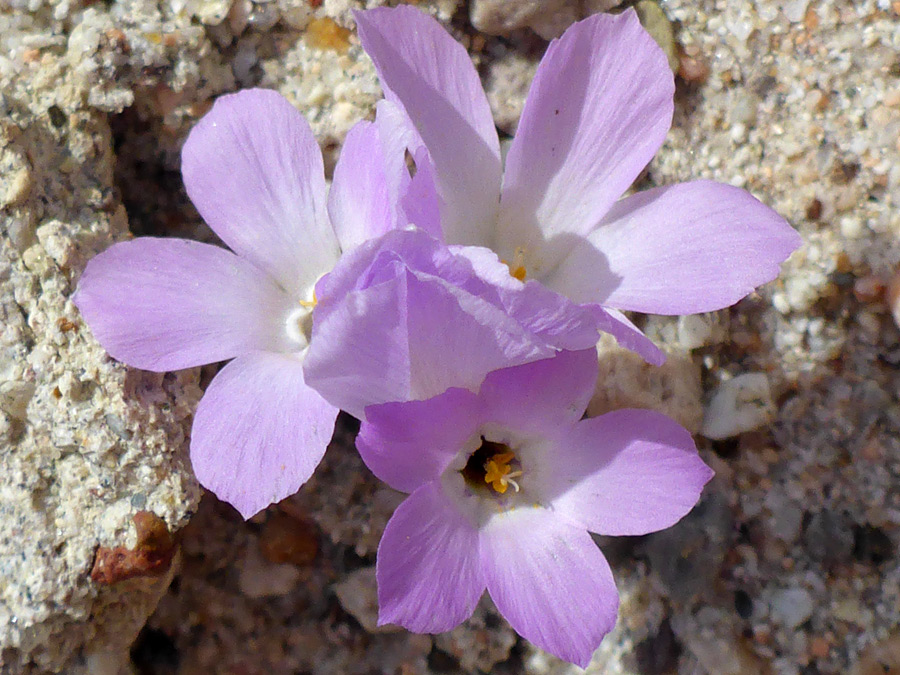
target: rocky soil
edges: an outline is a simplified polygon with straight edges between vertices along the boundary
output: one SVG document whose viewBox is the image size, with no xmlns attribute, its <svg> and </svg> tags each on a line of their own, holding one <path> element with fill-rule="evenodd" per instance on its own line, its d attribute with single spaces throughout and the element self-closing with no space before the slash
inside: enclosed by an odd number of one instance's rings
<svg viewBox="0 0 900 675">
<path fill-rule="evenodd" d="M 422 636 L 375 625 L 374 556 L 381 530 L 401 497 L 373 479 L 353 451 L 354 421 L 342 417 L 322 467 L 300 493 L 247 522 L 195 484 L 186 454 L 192 413 L 215 367 L 158 375 L 129 369 L 105 356 L 69 299 L 89 257 L 131 234 L 177 235 L 215 241 L 186 198 L 179 175 L 179 149 L 191 127 L 218 94 L 249 86 L 275 87 L 307 115 L 332 167 L 344 135 L 357 120 L 371 116 L 380 93 L 373 67 L 358 45 L 351 9 L 386 4 L 378 0 L 121 0 L 0 0 L 0 671 L 11 675 L 52 673 L 249 675 L 489 672 L 538 675 L 580 672 L 518 639 L 485 598 L 472 619 L 447 635 Z M 703 177 L 743 187 L 781 212 L 805 238 L 778 280 L 726 311 L 689 318 L 638 317 L 645 329 L 671 353 L 665 368 L 652 369 L 607 343 L 600 344 L 601 375 L 591 414 L 626 405 L 659 408 L 690 428 L 717 475 L 696 511 L 674 528 L 649 537 L 601 539 L 623 597 L 619 623 L 594 656 L 589 673 L 643 675 L 864 675 L 900 672 L 900 271 L 900 2 L 888 0 L 643 0 L 636 4 L 643 21 L 666 48 L 678 79 L 675 122 L 664 147 L 640 181 L 640 188 Z M 525 94 L 547 40 L 590 12 L 615 10 L 616 0 L 418 0 L 466 45 L 482 74 L 500 131 L 513 135 Z"/>
</svg>

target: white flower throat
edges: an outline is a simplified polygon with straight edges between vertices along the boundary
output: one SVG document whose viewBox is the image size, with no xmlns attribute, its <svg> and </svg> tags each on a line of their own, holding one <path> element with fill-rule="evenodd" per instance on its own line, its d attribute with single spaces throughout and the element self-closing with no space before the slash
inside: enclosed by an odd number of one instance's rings
<svg viewBox="0 0 900 675">
<path fill-rule="evenodd" d="M 310 299 L 297 301 L 299 306 L 292 310 L 288 315 L 285 322 L 285 329 L 291 341 L 296 343 L 300 349 L 304 349 L 308 347 L 311 336 L 313 316 L 313 311 L 317 303 L 317 300 L 314 289 L 310 294 Z"/>
</svg>

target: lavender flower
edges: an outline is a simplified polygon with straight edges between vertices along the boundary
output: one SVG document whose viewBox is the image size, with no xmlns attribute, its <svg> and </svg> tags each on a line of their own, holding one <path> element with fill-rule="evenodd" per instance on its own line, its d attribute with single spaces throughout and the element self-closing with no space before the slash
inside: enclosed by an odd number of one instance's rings
<svg viewBox="0 0 900 675">
<path fill-rule="evenodd" d="M 625 323 L 624 329 L 636 331 L 616 309 L 663 314 L 684 314 L 714 310 L 730 305 L 778 274 L 780 264 L 801 243 L 798 235 L 780 216 L 741 189 L 704 180 L 653 189 L 619 200 L 661 146 L 672 120 L 674 83 L 665 55 L 640 25 L 633 9 L 618 15 L 595 15 L 577 23 L 550 44 L 535 77 L 503 170 L 498 140 L 488 103 L 468 54 L 434 20 L 414 8 L 405 6 L 356 12 L 360 41 L 376 65 L 388 103 L 381 104 L 377 121 L 386 137 L 405 139 L 423 181 L 432 176 L 435 185 L 406 198 L 421 203 L 415 210 L 449 243 L 482 246 L 494 249 L 516 279 L 534 279 L 579 303 L 599 303 Z M 640 334 L 638 351 L 650 362 L 661 363 L 664 355 Z"/>
<path fill-rule="evenodd" d="M 404 160 L 411 133 L 401 123 L 384 123 L 401 111 L 383 100 L 377 108 L 381 124 L 361 122 L 350 132 L 356 143 L 345 143 L 331 192 L 340 209 L 331 210 L 334 223 L 354 218 L 364 221 L 368 232 L 385 234 L 361 244 L 343 258 L 318 284 L 313 340 L 303 366 L 306 381 L 330 403 L 362 419 L 367 404 L 427 399 L 455 386 L 477 390 L 487 372 L 550 357 L 560 350 L 579 350 L 594 346 L 600 330 L 610 333 L 623 345 L 638 351 L 647 339 L 629 323 L 596 304 L 582 305 L 547 289 L 535 280 L 518 280 L 492 250 L 478 246 L 445 245 L 436 238 L 441 236 L 437 193 L 427 160 L 412 177 Z M 343 171 L 353 173 L 360 188 L 349 192 Z"/>
<path fill-rule="evenodd" d="M 477 390 L 487 373 L 500 368 L 548 358 L 560 350 L 577 350 L 595 346 L 599 329 L 617 332 L 620 325 L 597 306 L 580 306 L 534 282 L 523 284 L 510 277 L 507 267 L 489 250 L 476 247 L 448 247 L 420 229 L 395 230 L 362 245 L 347 255 L 315 287 L 320 301 L 316 309 L 313 338 L 304 366 L 305 379 L 328 401 L 362 419 L 366 406 L 374 403 L 428 399 L 454 386 Z"/>
<path fill-rule="evenodd" d="M 391 487 L 411 494 L 396 510 L 386 528 L 378 550 L 377 573 L 380 623 L 396 623 L 416 632 L 446 632 L 468 617 L 485 589 L 513 628 L 539 647 L 583 667 L 616 620 L 618 597 L 609 565 L 588 534 L 639 535 L 672 526 L 692 508 L 713 472 L 700 460 L 689 432 L 658 412 L 625 409 L 596 418 L 580 420 L 594 389 L 597 367 L 595 351 L 585 350 L 490 373 L 477 393 L 454 388 L 430 400 L 369 406 L 356 444 L 369 468 Z"/>
<path fill-rule="evenodd" d="M 306 120 L 283 97 L 273 91 L 251 90 L 221 97 L 188 136 L 182 155 L 182 171 L 188 194 L 207 223 L 234 252 L 215 246 L 181 239 L 140 238 L 116 244 L 89 262 L 73 299 L 99 341 L 113 357 L 135 367 L 160 372 L 232 359 L 213 379 L 197 409 L 191 437 L 191 460 L 199 481 L 248 517 L 297 490 L 309 477 L 320 460 L 331 437 L 337 410 L 304 382 L 302 362 L 309 344 L 316 281 L 330 270 L 342 252 L 373 235 L 365 219 L 345 212 L 340 196 L 361 191 L 365 175 L 340 168 L 328 205 L 321 153 Z M 363 127 L 346 140 L 351 153 L 365 140 Z M 340 214 L 332 227 L 328 211 Z"/>
</svg>

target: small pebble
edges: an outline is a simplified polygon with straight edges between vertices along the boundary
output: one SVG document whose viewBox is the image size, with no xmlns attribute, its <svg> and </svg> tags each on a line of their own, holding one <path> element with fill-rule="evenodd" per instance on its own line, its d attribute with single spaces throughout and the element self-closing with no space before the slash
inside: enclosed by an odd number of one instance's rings
<svg viewBox="0 0 900 675">
<path fill-rule="evenodd" d="M 864 647 L 856 664 L 852 671 L 852 675 L 895 675 L 900 672 L 900 632 L 896 631 L 884 639 Z"/>
<path fill-rule="evenodd" d="M 783 5 L 783 12 L 788 20 L 793 23 L 799 23 L 805 19 L 807 8 L 808 0 L 791 0 Z"/>
<path fill-rule="evenodd" d="M 853 524 L 849 517 L 842 513 L 825 510 L 812 516 L 807 524 L 803 533 L 803 541 L 807 554 L 811 559 L 821 563 L 841 563 L 849 560 L 854 548 Z"/>
<path fill-rule="evenodd" d="M 284 513 L 276 513 L 267 519 L 260 536 L 259 545 L 260 551 L 264 558 L 269 562 L 278 564 L 289 563 L 299 566 L 306 566 L 313 562 L 318 552 L 318 532 L 315 526 L 311 522 L 293 517 Z"/>
<path fill-rule="evenodd" d="M 744 432 L 755 430 L 770 423 L 774 419 L 775 409 L 767 377 L 762 373 L 745 373 L 720 384 L 713 394 L 705 410 L 701 433 L 708 438 L 718 440 L 732 437 Z"/>
<path fill-rule="evenodd" d="M 349 48 L 349 40 L 350 32 L 327 17 L 311 19 L 307 26 L 305 35 L 307 44 L 313 48 L 324 50 L 331 50 L 340 53 L 346 53 Z"/>
<path fill-rule="evenodd" d="M 817 636 L 810 641 L 809 648 L 809 652 L 812 657 L 822 659 L 829 657 L 831 644 L 829 640 L 825 637 Z"/>
<path fill-rule="evenodd" d="M 807 220 L 816 221 L 822 217 L 823 211 L 823 204 L 818 198 L 814 198 L 807 207 L 806 214 Z"/>
<path fill-rule="evenodd" d="M 389 624 L 378 627 L 378 610 L 377 587 L 375 575 L 375 566 L 356 569 L 332 587 L 342 608 L 357 620 L 368 633 L 385 632 L 395 632 L 403 630 L 398 626 Z"/>
<path fill-rule="evenodd" d="M 634 7 L 644 28 L 653 38 L 666 54 L 670 67 L 674 72 L 678 72 L 679 66 L 679 58 L 672 25 L 662 8 L 653 0 L 640 0 Z"/>
<path fill-rule="evenodd" d="M 240 565 L 238 585 L 242 593 L 249 598 L 258 598 L 285 595 L 293 591 L 300 579 L 300 572 L 296 566 L 288 564 L 272 564 L 263 559 L 258 547 L 251 544 L 247 546 L 244 558 Z"/>
<path fill-rule="evenodd" d="M 813 600 L 809 592 L 804 589 L 797 588 L 777 591 L 772 597 L 770 604 L 773 619 L 788 629 L 796 628 L 811 617 L 814 607 Z"/>
<path fill-rule="evenodd" d="M 679 54 L 679 60 L 678 75 L 686 82 L 690 84 L 702 84 L 706 82 L 710 74 L 710 67 L 706 59 L 700 54 L 699 50 L 689 50 L 686 48 Z"/>
<path fill-rule="evenodd" d="M 861 562 L 878 565 L 893 557 L 895 552 L 892 541 L 884 531 L 870 525 L 858 526 L 854 534 L 854 545 L 853 554 L 855 558 Z"/>
<path fill-rule="evenodd" d="M 892 316 L 897 326 L 900 327 L 900 269 L 894 275 L 887 286 L 886 297 Z"/>
<path fill-rule="evenodd" d="M 877 276 L 869 275 L 855 280 L 853 286 L 853 292 L 854 296 L 859 302 L 866 303 L 871 303 L 880 300 L 884 294 L 885 290 L 885 284 L 883 279 Z"/>
<path fill-rule="evenodd" d="M 772 515 L 771 519 L 770 530 L 775 537 L 781 541 L 789 544 L 794 542 L 799 536 L 802 524 L 803 512 L 800 508 L 790 502 L 786 502 L 779 505 L 778 509 L 772 509 Z"/>
<path fill-rule="evenodd" d="M 678 317 L 677 328 L 678 345 L 687 350 L 694 350 L 721 341 L 724 337 L 724 331 L 717 321 L 715 314 L 692 314 L 692 315 Z"/>
</svg>

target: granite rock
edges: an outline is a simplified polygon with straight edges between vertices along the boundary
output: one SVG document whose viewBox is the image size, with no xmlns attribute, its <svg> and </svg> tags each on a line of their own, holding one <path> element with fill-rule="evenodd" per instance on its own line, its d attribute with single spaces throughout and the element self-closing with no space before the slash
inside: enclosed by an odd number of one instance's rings
<svg viewBox="0 0 900 675">
<path fill-rule="evenodd" d="M 476 29 L 492 35 L 503 35 L 522 28 L 530 28 L 543 38 L 548 40 L 559 36 L 574 22 L 590 14 L 607 11 L 620 4 L 622 0 L 591 0 L 587 2 L 566 0 L 474 0 L 470 5 L 470 20 Z"/>
<path fill-rule="evenodd" d="M 622 408 L 639 408 L 652 409 L 666 414 L 693 433 L 699 430 L 703 413 L 699 365 L 688 354 L 676 349 L 669 350 L 665 364 L 658 367 L 648 365 L 641 357 L 619 346 L 607 335 L 598 344 L 599 368 L 596 390 L 587 408 L 588 415 L 593 417 Z"/>
<path fill-rule="evenodd" d="M 17 103 L 3 124 L 3 144 L 30 158 L 28 194 L 17 199 L 15 210 L 0 209 L 0 260 L 4 321 L 0 358 L 4 442 L 0 454 L 0 579 L 0 664 L 4 673 L 100 673 L 98 664 L 122 664 L 130 643 L 168 585 L 172 572 L 100 586 L 89 578 L 97 547 L 133 547 L 136 541 L 130 518 L 139 510 L 150 510 L 175 530 L 187 520 L 200 494 L 186 456 L 191 411 L 201 395 L 196 371 L 161 375 L 131 371 L 112 361 L 95 341 L 69 298 L 88 258 L 128 233 L 123 207 L 113 199 L 111 134 L 104 115 L 64 101 L 74 112 L 64 115 L 64 127 L 56 128 L 47 114 L 37 117 Z M 24 218 L 35 230 L 19 240 L 7 235 L 15 220 Z"/>
<path fill-rule="evenodd" d="M 774 419 L 775 409 L 768 380 L 764 373 L 744 373 L 722 383 L 713 392 L 704 413 L 702 432 L 707 438 L 718 440 L 735 436 L 741 433 L 757 429 L 769 423 Z"/>
</svg>

